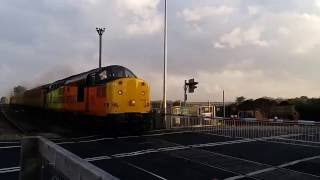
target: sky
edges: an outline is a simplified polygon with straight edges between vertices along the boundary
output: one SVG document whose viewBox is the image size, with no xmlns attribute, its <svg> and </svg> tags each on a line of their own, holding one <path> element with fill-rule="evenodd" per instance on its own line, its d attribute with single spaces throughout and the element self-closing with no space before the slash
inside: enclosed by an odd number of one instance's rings
<svg viewBox="0 0 320 180">
<path fill-rule="evenodd" d="M 277 98 L 281 97 L 285 98 L 305 96 L 312 97 L 319 97 L 320 81 L 320 0 L 288 0 L 284 1 L 274 0 L 168 0 L 168 99 L 178 100 L 183 98 L 183 85 L 185 79 L 195 78 L 199 83 L 195 93 L 188 96 L 190 101 L 222 101 L 222 90 L 225 90 L 226 99 L 231 102 L 237 97 L 256 98 L 265 96 Z M 106 31 L 103 36 L 102 66 L 118 64 L 129 68 L 139 77 L 148 81 L 151 87 L 153 100 L 162 99 L 163 54 L 163 30 L 164 0 L 4 0 L 0 1 L 0 96 L 7 95 L 15 85 L 23 85 L 29 88 L 63 78 L 73 74 L 89 70 L 98 67 L 98 37 L 95 27 L 106 27 Z"/>
</svg>

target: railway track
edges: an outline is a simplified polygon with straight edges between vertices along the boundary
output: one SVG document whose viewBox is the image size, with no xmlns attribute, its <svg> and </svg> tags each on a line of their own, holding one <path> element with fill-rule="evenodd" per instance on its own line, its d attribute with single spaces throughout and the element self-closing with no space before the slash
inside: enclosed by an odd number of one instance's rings
<svg viewBox="0 0 320 180">
<path fill-rule="evenodd" d="M 9 125 L 20 133 L 24 135 L 29 133 L 28 132 L 27 130 L 26 130 L 20 125 L 16 122 L 7 117 L 7 116 L 1 107 L 0 113 L 1 119 L 8 123 Z"/>
</svg>

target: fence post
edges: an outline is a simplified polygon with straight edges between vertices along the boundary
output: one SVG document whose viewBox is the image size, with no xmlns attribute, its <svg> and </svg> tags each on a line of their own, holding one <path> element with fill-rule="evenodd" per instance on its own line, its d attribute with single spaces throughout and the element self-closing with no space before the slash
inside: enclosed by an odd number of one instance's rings
<svg viewBox="0 0 320 180">
<path fill-rule="evenodd" d="M 20 155 L 21 153 L 20 166 L 21 170 L 20 171 L 19 179 L 22 180 L 40 180 L 41 178 L 41 173 L 42 159 L 39 152 L 38 145 L 38 137 L 26 137 L 28 138 L 23 138 L 21 141 L 21 150 Z"/>
</svg>

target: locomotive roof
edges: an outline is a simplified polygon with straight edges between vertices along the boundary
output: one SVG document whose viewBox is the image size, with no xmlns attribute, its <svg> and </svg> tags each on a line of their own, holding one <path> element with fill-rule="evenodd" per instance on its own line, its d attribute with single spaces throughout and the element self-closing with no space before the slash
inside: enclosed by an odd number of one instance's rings
<svg viewBox="0 0 320 180">
<path fill-rule="evenodd" d="M 67 83 L 78 81 L 84 79 L 86 79 L 88 75 L 104 70 L 108 70 L 116 68 L 119 68 L 128 69 L 124 67 L 119 65 L 110 65 L 112 66 L 107 66 L 99 68 L 94 69 L 84 72 L 74 75 L 68 77 L 54 82 L 53 81 L 52 85 L 61 86 Z"/>
<path fill-rule="evenodd" d="M 51 84 L 47 84 L 39 86 L 38 86 L 31 89 L 26 90 L 26 92 L 40 89 L 45 89 L 49 87 L 50 85 Z"/>
</svg>

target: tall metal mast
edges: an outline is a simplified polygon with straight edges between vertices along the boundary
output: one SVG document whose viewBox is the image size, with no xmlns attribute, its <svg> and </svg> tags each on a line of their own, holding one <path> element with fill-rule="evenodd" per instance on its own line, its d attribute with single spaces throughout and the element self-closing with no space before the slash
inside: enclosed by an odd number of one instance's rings
<svg viewBox="0 0 320 180">
<path fill-rule="evenodd" d="M 163 76 L 163 112 L 165 116 L 167 112 L 167 0 L 165 0 L 165 4 L 164 23 L 164 55 L 164 64 L 163 71 L 164 69 Z"/>
<path fill-rule="evenodd" d="M 96 29 L 98 33 L 99 37 L 99 68 L 101 68 L 101 59 L 102 45 L 102 36 L 105 30 L 105 28 L 99 28 L 97 27 Z"/>
</svg>

